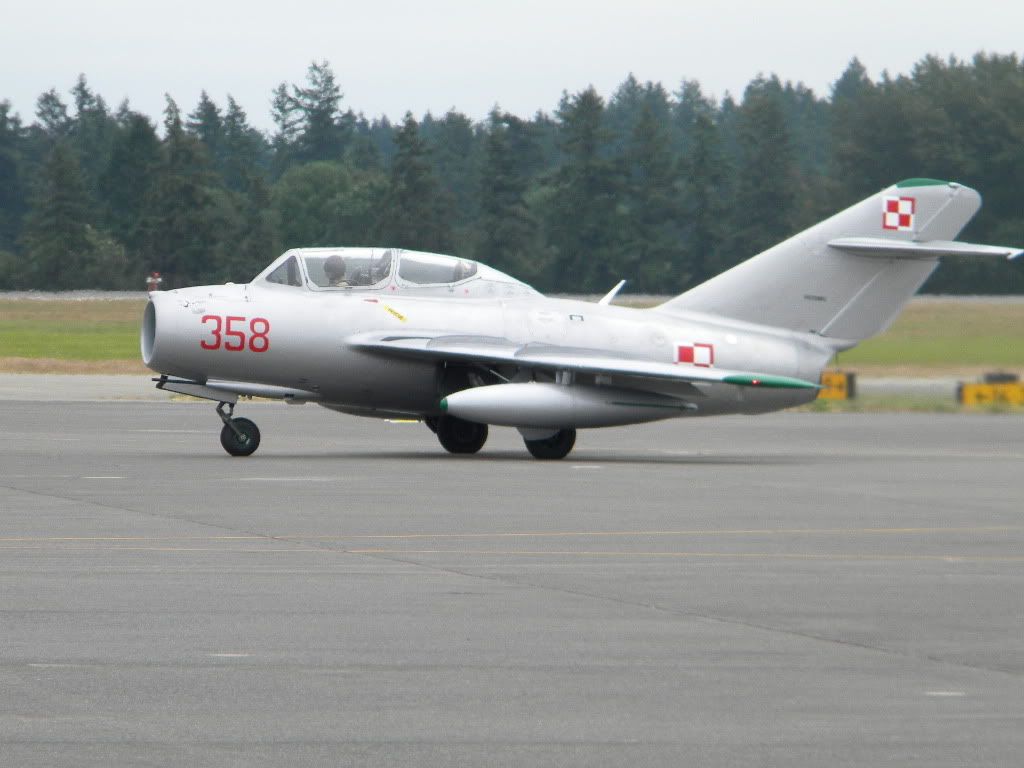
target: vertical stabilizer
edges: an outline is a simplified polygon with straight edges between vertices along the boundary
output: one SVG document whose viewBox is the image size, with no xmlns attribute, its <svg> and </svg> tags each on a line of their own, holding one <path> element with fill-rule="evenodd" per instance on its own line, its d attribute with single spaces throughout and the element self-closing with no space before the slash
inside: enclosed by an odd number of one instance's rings
<svg viewBox="0 0 1024 768">
<path fill-rule="evenodd" d="M 973 189 L 954 183 L 929 179 L 909 179 L 890 187 L 730 269 L 657 308 L 666 312 L 690 311 L 714 314 L 749 322 L 814 333 L 840 340 L 858 341 L 883 331 L 937 266 L 939 254 L 960 251 L 951 242 L 980 208 L 981 196 Z"/>
</svg>

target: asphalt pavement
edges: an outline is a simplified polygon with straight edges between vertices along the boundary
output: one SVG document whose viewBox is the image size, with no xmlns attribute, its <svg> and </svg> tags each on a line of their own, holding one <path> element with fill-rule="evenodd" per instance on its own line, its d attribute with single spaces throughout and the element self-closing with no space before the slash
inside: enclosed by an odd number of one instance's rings
<svg viewBox="0 0 1024 768">
<path fill-rule="evenodd" d="M 601 766 L 1018 766 L 1024 749 L 1024 417 L 1009 415 L 786 414 L 683 420 L 639 427 L 581 432 L 575 452 L 559 463 L 532 460 L 514 430 L 498 429 L 477 457 L 449 457 L 423 425 L 346 418 L 311 405 L 241 404 L 238 411 L 260 424 L 264 444 L 250 459 L 229 458 L 218 445 L 219 423 L 210 403 L 80 402 L 49 398 L 0 400 L 0 766 L 562 765 Z"/>
</svg>

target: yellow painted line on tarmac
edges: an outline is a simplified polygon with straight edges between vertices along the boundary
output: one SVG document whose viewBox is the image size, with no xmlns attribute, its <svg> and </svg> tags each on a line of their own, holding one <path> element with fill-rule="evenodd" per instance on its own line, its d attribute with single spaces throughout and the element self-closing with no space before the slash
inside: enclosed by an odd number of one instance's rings
<svg viewBox="0 0 1024 768">
<path fill-rule="evenodd" d="M 321 536 L 306 536 L 301 534 L 274 536 L 273 539 L 303 539 L 311 541 L 334 541 L 376 539 L 401 540 L 428 539 L 540 539 L 616 537 L 733 536 L 832 536 L 918 534 L 995 534 L 999 532 L 1024 531 L 1024 525 L 983 525 L 979 526 L 949 527 L 861 528 L 724 528 L 669 530 L 540 530 L 495 532 L 491 534 L 398 534 L 364 534 Z"/>
<path fill-rule="evenodd" d="M 635 551 L 617 550 L 534 550 L 500 549 L 413 549 L 391 548 L 329 549 L 318 547 L 237 547 L 141 546 L 98 546 L 103 542 L 92 542 L 93 546 L 45 547 L 39 544 L 0 546 L 0 551 L 45 551 L 62 553 L 117 552 L 149 552 L 223 555 L 228 554 L 293 554 L 395 556 L 488 556 L 545 558 L 549 557 L 572 558 L 749 560 L 858 561 L 939 561 L 952 563 L 971 562 L 1024 562 L 1024 555 L 1010 554 L 962 554 L 944 553 L 922 554 L 839 553 L 766 552 Z"/>
<path fill-rule="evenodd" d="M 1 536 L 0 542 L 136 542 L 179 541 L 281 541 L 302 540 L 315 541 L 378 540 L 469 540 L 478 539 L 628 537 L 719 536 L 746 535 L 778 536 L 783 535 L 896 535 L 907 534 L 922 535 L 974 533 L 989 534 L 1024 531 L 1024 526 L 970 526 L 966 527 L 908 527 L 737 529 L 711 529 L 591 531 L 546 531 L 450 533 L 366 534 L 291 534 L 180 536 Z"/>
<path fill-rule="evenodd" d="M 977 561 L 1024 562 L 1024 555 L 978 555 L 948 554 L 894 555 L 863 553 L 844 554 L 784 553 L 740 553 L 718 552 L 592 551 L 499 550 L 440 550 L 378 549 L 348 549 L 343 552 L 350 554 L 381 555 L 457 555 L 586 557 L 708 559 L 789 559 L 835 561 L 849 560 L 920 561 L 971 562 Z"/>
<path fill-rule="evenodd" d="M 347 553 L 349 550 L 335 550 L 323 548 L 293 547 L 286 548 L 254 547 L 231 548 L 227 547 L 183 547 L 161 546 L 81 546 L 55 547 L 47 548 L 40 545 L 27 546 L 0 546 L 0 551 L 13 551 L 30 550 L 35 551 L 46 550 L 50 552 L 75 553 L 102 552 L 178 552 L 223 554 L 234 553 L 317 553 L 326 555 Z"/>
<path fill-rule="evenodd" d="M 270 540 L 275 537 L 252 535 L 226 535 L 222 536 L 92 536 L 38 537 L 0 537 L 0 542 L 110 542 L 175 541 L 209 541 L 232 540 Z"/>
</svg>

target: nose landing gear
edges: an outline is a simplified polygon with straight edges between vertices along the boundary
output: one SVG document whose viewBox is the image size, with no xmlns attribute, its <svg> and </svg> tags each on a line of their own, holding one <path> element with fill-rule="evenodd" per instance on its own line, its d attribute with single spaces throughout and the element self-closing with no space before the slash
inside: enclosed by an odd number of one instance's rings
<svg viewBox="0 0 1024 768">
<path fill-rule="evenodd" d="M 233 418 L 234 403 L 221 402 L 217 405 L 216 410 L 224 425 L 220 435 L 221 444 L 227 453 L 233 456 L 248 456 L 256 451 L 260 443 L 260 432 L 256 424 L 247 418 Z"/>
</svg>

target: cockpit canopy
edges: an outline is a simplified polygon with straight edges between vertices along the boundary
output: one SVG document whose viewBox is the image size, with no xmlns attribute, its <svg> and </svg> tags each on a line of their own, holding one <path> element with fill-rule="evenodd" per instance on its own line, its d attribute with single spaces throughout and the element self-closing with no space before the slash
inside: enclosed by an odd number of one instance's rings
<svg viewBox="0 0 1024 768">
<path fill-rule="evenodd" d="M 536 294 L 531 287 L 501 272 L 475 261 L 441 254 L 394 249 L 352 247 L 348 248 L 309 248 L 288 250 L 256 277 L 254 281 L 309 290 L 338 292 L 376 290 L 407 294 L 456 294 L 462 296 L 507 296 Z"/>
</svg>

